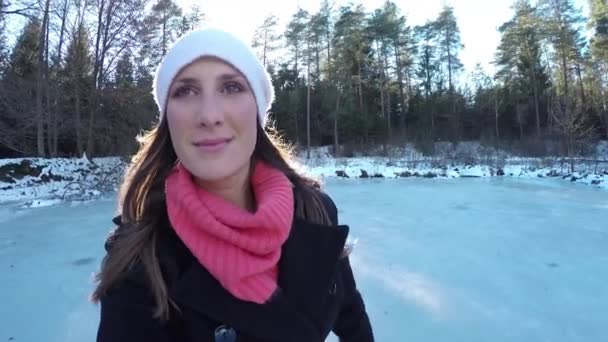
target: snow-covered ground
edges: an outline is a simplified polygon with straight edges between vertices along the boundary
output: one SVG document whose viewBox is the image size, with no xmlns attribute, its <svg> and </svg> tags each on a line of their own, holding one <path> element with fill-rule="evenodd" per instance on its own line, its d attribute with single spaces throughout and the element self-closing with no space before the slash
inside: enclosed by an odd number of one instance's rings
<svg viewBox="0 0 608 342">
<path fill-rule="evenodd" d="M 126 165 L 123 159 L 115 157 L 108 158 L 93 158 L 91 162 L 85 158 L 56 158 L 52 159 L 34 158 L 0 159 L 0 203 L 13 202 L 19 202 L 23 205 L 33 207 L 47 206 L 59 203 L 65 200 L 82 200 L 98 198 L 108 191 L 115 191 Z"/>
<path fill-rule="evenodd" d="M 307 173 L 320 178 L 345 177 L 358 179 L 362 176 L 390 178 L 407 178 L 411 177 L 432 178 L 492 177 L 541 178 L 549 177 L 560 178 L 570 182 L 583 183 L 608 190 L 608 141 L 602 141 L 596 145 L 594 155 L 585 159 L 576 160 L 574 172 L 570 172 L 570 164 L 557 158 L 522 158 L 472 142 L 455 144 L 447 143 L 436 143 L 434 157 L 425 157 L 410 144 L 402 148 L 392 148 L 386 153 L 389 157 L 369 157 L 358 155 L 351 158 L 335 158 L 331 156 L 329 147 L 314 148 L 309 159 L 306 154 L 298 155 L 299 167 Z M 127 166 L 126 160 L 116 157 L 93 158 L 91 163 L 87 158 L 69 159 L 65 158 L 47 159 L 40 158 L 18 159 L 0 159 L 0 203 L 19 202 L 26 206 L 34 207 L 52 205 L 65 200 L 86 200 L 98 198 L 108 192 L 116 190 Z"/>
<path fill-rule="evenodd" d="M 608 189 L 608 141 L 601 141 L 596 146 L 594 156 L 575 160 L 573 173 L 568 160 L 563 160 L 556 157 L 534 158 L 524 158 L 511 155 L 503 151 L 483 146 L 476 142 L 454 144 L 448 143 L 436 143 L 434 157 L 426 157 L 409 144 L 403 148 L 393 148 L 387 152 L 387 157 L 376 157 L 357 156 L 349 158 L 333 158 L 330 152 L 330 147 L 316 148 L 311 152 L 310 159 L 306 153 L 299 154 L 300 167 L 308 173 L 321 178 L 333 177 L 348 178 L 365 178 L 369 177 L 398 178 L 420 177 L 427 178 L 496 177 L 537 178 L 551 177 L 564 179 L 571 182 L 582 183 Z"/>
<path fill-rule="evenodd" d="M 525 341 L 577 342 L 604 341 L 606 336 L 608 297 L 608 248 L 608 197 L 604 190 L 588 186 L 574 186 L 559 179 L 535 179 L 503 177 L 469 179 L 326 179 L 326 189 L 338 205 L 341 223 L 350 224 L 352 237 L 359 239 L 351 259 L 359 287 L 364 297 L 378 341 L 480 342 Z M 94 340 L 98 322 L 98 308 L 86 301 L 93 285 L 91 278 L 104 254 L 103 241 L 110 228 L 116 204 L 114 200 L 102 199 L 84 203 L 62 203 L 52 207 L 24 208 L 16 204 L 0 205 L 0 268 L 3 274 L 0 286 L 0 341 L 33 342 L 77 342 Z"/>
</svg>

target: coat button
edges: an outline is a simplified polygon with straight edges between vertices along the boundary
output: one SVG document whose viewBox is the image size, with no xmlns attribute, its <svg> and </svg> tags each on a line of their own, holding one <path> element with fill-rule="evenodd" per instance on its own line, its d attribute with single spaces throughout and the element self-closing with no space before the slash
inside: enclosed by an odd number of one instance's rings
<svg viewBox="0 0 608 342">
<path fill-rule="evenodd" d="M 230 327 L 225 325 L 220 325 L 222 326 L 217 327 L 214 334 L 215 336 L 215 342 L 235 342 L 236 340 L 237 335 L 235 330 L 234 329 Z"/>
<path fill-rule="evenodd" d="M 330 295 L 335 295 L 337 291 L 337 284 L 335 281 L 329 291 Z"/>
</svg>

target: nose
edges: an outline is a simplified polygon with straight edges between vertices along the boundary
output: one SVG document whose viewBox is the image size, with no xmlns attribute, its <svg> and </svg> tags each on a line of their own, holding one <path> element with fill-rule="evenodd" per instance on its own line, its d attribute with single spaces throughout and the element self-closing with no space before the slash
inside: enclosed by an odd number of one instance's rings
<svg viewBox="0 0 608 342">
<path fill-rule="evenodd" d="M 204 127 L 221 126 L 224 122 L 224 110 L 221 99 L 213 92 L 207 92 L 202 95 L 199 104 L 197 108 L 196 115 L 197 121 L 199 125 Z"/>
</svg>

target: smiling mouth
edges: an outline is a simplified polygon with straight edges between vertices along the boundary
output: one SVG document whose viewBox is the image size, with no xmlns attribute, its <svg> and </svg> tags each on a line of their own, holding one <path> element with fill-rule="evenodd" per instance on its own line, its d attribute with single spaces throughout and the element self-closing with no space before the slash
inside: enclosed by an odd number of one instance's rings
<svg viewBox="0 0 608 342">
<path fill-rule="evenodd" d="M 219 139 L 213 139 L 205 140 L 195 143 L 194 142 L 194 146 L 198 148 L 200 151 L 207 152 L 218 152 L 224 149 L 233 139 L 234 138 L 221 138 Z"/>
</svg>

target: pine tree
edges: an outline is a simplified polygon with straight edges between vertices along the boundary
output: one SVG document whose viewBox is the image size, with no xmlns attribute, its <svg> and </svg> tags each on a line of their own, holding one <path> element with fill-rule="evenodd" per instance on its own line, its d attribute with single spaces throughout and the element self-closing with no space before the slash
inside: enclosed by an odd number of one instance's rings
<svg viewBox="0 0 608 342">
<path fill-rule="evenodd" d="M 0 85 L 0 102 L 4 111 L 0 117 L 0 142 L 12 150 L 27 155 L 37 154 L 37 136 L 36 127 L 32 127 L 31 123 L 36 121 L 36 109 L 34 101 L 36 94 L 36 81 L 38 73 L 39 63 L 38 59 L 40 44 L 41 21 L 33 17 L 26 24 L 16 42 L 10 55 L 3 81 Z"/>
<path fill-rule="evenodd" d="M 342 6 L 334 26 L 333 47 L 334 45 L 332 74 L 339 88 L 337 101 L 342 98 L 346 100 L 339 104 L 344 110 L 350 114 L 343 122 L 344 131 L 349 133 L 349 138 L 363 142 L 368 141 L 370 125 L 367 116 L 363 91 L 364 69 L 371 43 L 365 33 L 365 26 L 366 14 L 362 5 Z"/>
<path fill-rule="evenodd" d="M 561 69 L 559 81 L 561 88 L 561 92 L 565 105 L 569 102 L 571 84 L 573 77 L 572 72 L 575 66 L 581 62 L 582 57 L 581 50 L 584 43 L 582 38 L 580 26 L 584 20 L 579 11 L 575 8 L 572 0 L 539 0 L 538 5 L 538 10 L 543 20 L 543 31 L 548 42 L 552 44 L 555 54 L 554 62 Z"/>
<path fill-rule="evenodd" d="M 590 42 L 591 50 L 591 54 L 588 58 L 590 61 L 590 75 L 595 81 L 590 85 L 597 90 L 597 96 L 593 97 L 598 115 L 603 126 L 606 137 L 608 137 L 608 3 L 604 0 L 589 0 L 591 15 L 588 25 L 593 29 L 593 35 Z"/>
<path fill-rule="evenodd" d="M 179 35 L 190 29 L 191 22 L 186 18 L 185 23 L 181 8 L 171 0 L 158 0 L 152 7 L 150 14 L 145 18 L 142 32 L 143 40 L 143 45 L 140 53 L 147 58 L 147 62 L 150 67 L 158 65 L 167 52 L 171 44 L 177 39 Z"/>
<path fill-rule="evenodd" d="M 515 16 L 500 27 L 499 31 L 502 35 L 500 44 L 497 50 L 495 62 L 499 68 L 496 75 L 506 86 L 511 87 L 513 94 L 518 94 L 518 98 L 514 102 L 520 105 L 520 116 L 517 120 L 520 124 L 520 135 L 523 135 L 523 115 L 527 116 L 527 110 L 523 108 L 530 98 L 533 102 L 536 133 L 538 139 L 541 134 L 541 120 L 540 116 L 542 97 L 548 86 L 548 77 L 541 60 L 539 31 L 540 21 L 536 14 L 536 9 L 530 5 L 529 0 L 519 0 L 514 5 Z"/>
<path fill-rule="evenodd" d="M 278 43 L 281 37 L 277 32 L 278 19 L 275 15 L 271 15 L 266 17 L 262 25 L 255 30 L 252 44 L 253 48 L 257 50 L 259 57 L 263 61 L 263 65 L 267 68 L 270 63 L 270 54 L 279 48 Z"/>
<path fill-rule="evenodd" d="M 428 114 L 430 119 L 430 129 L 431 139 L 434 140 L 435 128 L 435 110 L 432 103 L 432 97 L 435 92 L 437 82 L 436 82 L 439 70 L 438 65 L 439 58 L 437 53 L 437 49 L 434 43 L 437 34 L 433 22 L 429 22 L 415 28 L 416 41 L 418 41 L 418 64 L 417 73 L 424 96 L 425 109 L 424 112 Z"/>
<path fill-rule="evenodd" d="M 436 37 L 440 53 L 440 62 L 446 67 L 448 74 L 448 88 L 450 92 L 454 92 L 454 80 L 455 76 L 463 67 L 458 56 L 459 51 L 465 46 L 461 42 L 460 33 L 453 8 L 449 6 L 443 7 L 443 9 L 438 18 L 434 23 L 435 29 L 438 31 Z"/>
<path fill-rule="evenodd" d="M 64 110 L 73 114 L 73 121 L 69 120 L 73 125 L 73 129 L 75 140 L 75 150 L 78 155 L 82 155 L 85 149 L 84 118 L 84 113 L 89 112 L 91 103 L 91 83 L 93 66 L 90 48 L 89 35 L 83 23 L 80 26 L 76 27 L 72 34 L 68 47 L 63 71 L 64 79 L 64 88 L 63 93 L 67 95 L 68 100 L 64 105 Z"/>
</svg>

